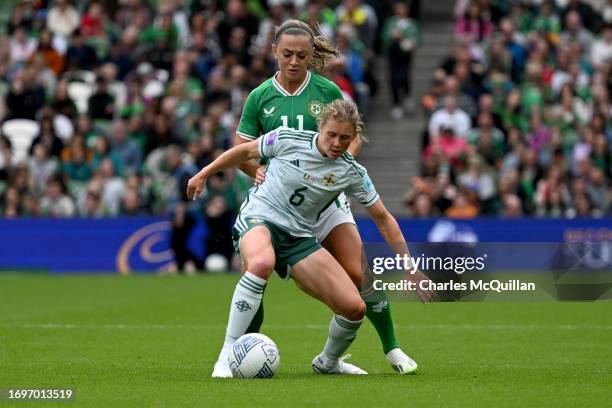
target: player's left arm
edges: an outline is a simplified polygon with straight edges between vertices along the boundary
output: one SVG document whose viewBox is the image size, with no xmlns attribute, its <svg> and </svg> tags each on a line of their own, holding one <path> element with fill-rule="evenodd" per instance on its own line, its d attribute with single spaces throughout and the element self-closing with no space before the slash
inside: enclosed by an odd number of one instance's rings
<svg viewBox="0 0 612 408">
<path fill-rule="evenodd" d="M 347 150 L 353 157 L 357 157 L 360 154 L 361 150 L 362 142 L 360 137 L 355 137 L 354 139 L 349 146 Z"/>
<path fill-rule="evenodd" d="M 375 203 L 367 208 L 368 213 L 375 223 L 380 233 L 388 244 L 392 247 L 395 253 L 401 256 L 405 255 L 410 257 L 410 253 L 405 239 L 395 218 L 387 209 L 380 198 Z M 434 293 L 426 290 L 422 290 L 418 282 L 428 279 L 420 270 L 414 270 L 410 271 L 406 271 L 406 279 L 416 283 L 418 298 L 424 303 L 431 302 L 434 298 Z"/>
</svg>

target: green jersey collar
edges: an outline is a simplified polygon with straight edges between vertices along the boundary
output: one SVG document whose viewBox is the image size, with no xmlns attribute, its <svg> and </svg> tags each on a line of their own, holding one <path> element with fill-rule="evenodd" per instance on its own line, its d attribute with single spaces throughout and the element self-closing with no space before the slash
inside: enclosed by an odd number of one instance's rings
<svg viewBox="0 0 612 408">
<path fill-rule="evenodd" d="M 307 86 L 309 83 L 311 77 L 311 73 L 308 69 L 306 77 L 304 81 L 296 91 L 292 94 L 290 93 L 282 87 L 282 85 L 278 82 L 276 78 L 280 71 L 277 72 L 273 77 L 273 84 L 278 91 L 285 96 L 296 96 L 300 95 Z"/>
</svg>

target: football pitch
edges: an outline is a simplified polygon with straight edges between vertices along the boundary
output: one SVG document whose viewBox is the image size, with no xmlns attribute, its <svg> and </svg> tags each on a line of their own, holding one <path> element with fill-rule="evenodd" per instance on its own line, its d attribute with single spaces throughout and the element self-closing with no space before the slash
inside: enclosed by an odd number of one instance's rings
<svg viewBox="0 0 612 408">
<path fill-rule="evenodd" d="M 261 331 L 271 337 L 279 347 L 282 362 L 277 377 L 270 380 L 210 379 L 210 373 L 223 339 L 229 304 L 238 275 L 160 277 L 156 276 L 55 276 L 32 274 L 20 275 L 0 273 L 0 388 L 74 388 L 75 400 L 58 402 L 0 402 L 0 406 L 113 407 L 418 407 L 443 406 L 524 407 L 560 406 L 609 407 L 612 400 L 612 304 L 608 302 L 562 303 L 558 302 L 440 303 L 425 305 L 416 302 L 392 303 L 399 339 L 405 351 L 419 363 L 418 375 L 396 375 L 386 363 L 373 327 L 366 321 L 350 351 L 353 362 L 371 373 L 362 377 L 323 376 L 312 374 L 310 362 L 323 346 L 331 314 L 326 307 L 297 290 L 293 283 L 271 278 L 265 297 L 265 323 Z"/>
</svg>

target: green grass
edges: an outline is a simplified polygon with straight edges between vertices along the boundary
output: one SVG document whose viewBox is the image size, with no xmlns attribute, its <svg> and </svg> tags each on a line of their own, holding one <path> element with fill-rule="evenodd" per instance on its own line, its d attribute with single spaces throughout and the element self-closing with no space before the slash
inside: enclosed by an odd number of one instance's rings
<svg viewBox="0 0 612 408">
<path fill-rule="evenodd" d="M 558 406 L 609 407 L 612 399 L 612 303 L 442 303 L 426 305 L 394 302 L 393 307 L 399 338 L 406 351 L 420 364 L 418 375 L 398 376 L 386 364 L 372 325 L 365 323 L 352 349 L 353 362 L 371 372 L 365 377 L 314 376 L 309 364 L 324 344 L 330 312 L 323 306 L 297 290 L 294 285 L 272 278 L 266 293 L 266 319 L 262 331 L 276 341 L 282 354 L 279 375 L 272 380 L 213 380 L 209 376 L 223 338 L 229 302 L 237 277 L 232 276 L 164 277 L 149 276 L 82 276 L 0 275 L 0 387 L 74 387 L 77 399 L 70 402 L 42 402 L 0 403 L 4 406 L 105 407 L 243 407 L 266 406 L 374 407 L 481 406 L 487 407 Z"/>
</svg>

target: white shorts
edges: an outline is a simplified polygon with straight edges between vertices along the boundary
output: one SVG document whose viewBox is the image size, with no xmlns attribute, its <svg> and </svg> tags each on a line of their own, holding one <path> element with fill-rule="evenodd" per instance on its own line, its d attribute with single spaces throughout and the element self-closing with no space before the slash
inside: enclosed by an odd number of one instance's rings
<svg viewBox="0 0 612 408">
<path fill-rule="evenodd" d="M 352 214 L 350 208 L 347 198 L 344 193 L 341 193 L 337 199 L 322 213 L 318 221 L 313 225 L 313 232 L 319 243 L 322 243 L 329 233 L 338 225 L 346 223 L 356 224 Z"/>
</svg>

